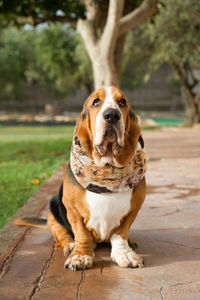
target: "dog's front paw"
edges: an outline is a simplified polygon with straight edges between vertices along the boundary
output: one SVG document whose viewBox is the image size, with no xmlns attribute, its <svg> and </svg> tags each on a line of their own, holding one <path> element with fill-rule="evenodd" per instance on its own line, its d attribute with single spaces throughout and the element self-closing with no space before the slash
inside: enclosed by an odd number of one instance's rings
<svg viewBox="0 0 200 300">
<path fill-rule="evenodd" d="M 66 257 L 70 256 L 69 255 L 73 250 L 75 246 L 75 243 L 72 238 L 70 241 L 68 238 L 66 238 L 60 241 L 55 242 L 54 245 L 55 247 L 59 249 L 63 249 L 63 252 Z"/>
<path fill-rule="evenodd" d="M 75 242 L 71 242 L 69 243 L 65 243 L 63 246 L 63 252 L 66 257 L 68 257 L 73 250 L 75 246 Z"/>
<path fill-rule="evenodd" d="M 64 265 L 64 268 L 68 268 L 74 271 L 76 271 L 88 269 L 92 267 L 93 261 L 93 257 L 89 255 L 76 255 L 78 254 L 73 255 L 73 252 L 67 259 Z"/>
<path fill-rule="evenodd" d="M 128 244 L 128 241 L 124 239 L 119 235 L 117 234 L 113 234 L 110 240 L 111 242 L 112 249 L 111 252 L 111 257 L 113 261 L 117 263 L 120 267 L 139 268 L 137 267 L 142 268 L 143 266 L 143 262 L 142 258 L 133 251 Z"/>
<path fill-rule="evenodd" d="M 142 258 L 138 255 L 131 249 L 126 253 L 122 253 L 118 252 L 111 253 L 111 257 L 114 262 L 115 262 L 121 267 L 128 268 L 126 267 L 133 268 L 142 268 L 144 265 Z"/>
</svg>

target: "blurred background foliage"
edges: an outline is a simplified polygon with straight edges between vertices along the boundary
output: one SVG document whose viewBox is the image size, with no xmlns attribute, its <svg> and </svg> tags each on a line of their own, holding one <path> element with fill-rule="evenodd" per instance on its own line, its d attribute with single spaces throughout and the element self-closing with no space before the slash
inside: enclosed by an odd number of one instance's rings
<svg viewBox="0 0 200 300">
<path fill-rule="evenodd" d="M 167 0 L 164 5 L 160 5 L 158 12 L 149 22 L 143 23 L 140 27 L 129 33 L 126 41 L 123 66 L 124 72 L 127 72 L 127 68 L 129 71 L 130 77 L 125 77 L 132 86 L 133 83 L 132 78 L 134 78 L 136 86 L 141 83 L 141 79 L 147 81 L 158 68 L 166 61 L 172 68 L 174 64 L 181 66 L 186 62 L 190 63 L 193 67 L 199 67 L 200 61 L 200 4 L 198 0 L 177 0 L 175 4 L 173 0 Z"/>
<path fill-rule="evenodd" d="M 33 83 L 38 82 L 52 95 L 57 98 L 65 96 L 70 91 L 82 85 L 91 91 L 92 87 L 92 73 L 89 59 L 83 45 L 80 37 L 75 30 L 68 26 L 69 25 L 55 24 L 48 25 L 38 28 L 26 27 L 21 29 L 13 28 L 4 29 L 0 31 L 0 90 L 1 88 L 0 100 L 19 100 L 23 96 L 24 88 Z"/>
<path fill-rule="evenodd" d="M 15 0 L 13 9 L 7 8 L 6 1 L 0 1 L 0 16 L 6 15 L 6 19 L 1 18 L 0 43 L 0 100 L 20 100 L 23 96 L 24 90 L 34 83 L 39 83 L 55 99 L 64 98 L 71 91 L 84 87 L 90 93 L 93 89 L 93 75 L 90 61 L 79 33 L 66 22 L 62 23 L 54 22 L 44 23 L 34 27 L 28 25 L 18 28 L 9 27 L 5 28 L 5 22 L 11 19 L 13 24 L 17 24 L 17 19 L 20 15 L 26 15 L 26 1 L 19 1 Z M 171 82 L 174 87 L 181 85 L 185 91 L 186 99 L 186 107 L 190 110 L 192 106 L 200 106 L 200 102 L 197 96 L 197 86 L 199 86 L 200 80 L 194 73 L 195 68 L 199 69 L 200 59 L 200 9 L 199 0 L 177 0 L 175 4 L 173 0 L 168 0 L 164 2 L 159 2 L 158 14 L 134 30 L 130 31 L 127 36 L 123 55 L 121 88 L 132 90 L 142 85 L 142 83 L 149 80 L 154 72 L 165 62 L 170 65 L 174 73 L 174 77 Z M 84 17 L 84 8 L 79 1 L 66 1 L 68 6 L 61 9 L 72 18 Z M 63 1 L 58 5 L 50 1 L 51 16 L 47 14 L 47 20 L 59 13 L 57 8 L 63 5 Z M 43 9 L 35 5 L 32 14 L 34 18 L 34 12 Z M 47 5 L 46 1 L 40 1 L 39 5 Z M 16 14 L 17 4 L 19 4 L 19 12 Z M 196 107 L 196 112 L 200 110 Z"/>
</svg>

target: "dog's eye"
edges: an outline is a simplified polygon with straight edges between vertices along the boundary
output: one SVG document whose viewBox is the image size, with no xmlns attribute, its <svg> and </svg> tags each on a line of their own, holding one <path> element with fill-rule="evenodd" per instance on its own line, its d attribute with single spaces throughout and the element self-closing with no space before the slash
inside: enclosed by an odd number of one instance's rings
<svg viewBox="0 0 200 300">
<path fill-rule="evenodd" d="M 123 97 L 120 101 L 119 99 L 119 106 L 122 107 L 126 107 L 126 101 Z"/>
<path fill-rule="evenodd" d="M 96 107 L 100 105 L 100 103 L 101 99 L 99 98 L 95 98 L 97 99 L 94 99 L 92 106 Z"/>
</svg>

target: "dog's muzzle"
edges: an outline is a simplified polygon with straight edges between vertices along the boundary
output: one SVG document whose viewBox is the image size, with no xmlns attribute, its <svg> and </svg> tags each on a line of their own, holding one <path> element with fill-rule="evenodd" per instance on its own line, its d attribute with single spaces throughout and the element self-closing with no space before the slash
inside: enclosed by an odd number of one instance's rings
<svg viewBox="0 0 200 300">
<path fill-rule="evenodd" d="M 111 143 L 117 140 L 117 134 L 115 130 L 112 126 L 108 126 L 108 127 L 105 133 L 105 138 L 107 138 L 110 143 L 111 141 Z"/>
<path fill-rule="evenodd" d="M 116 142 L 120 145 L 119 146 L 123 147 L 124 143 L 124 127 L 122 114 L 119 110 L 114 107 L 108 107 L 98 113 L 96 120 L 96 133 L 94 141 L 95 148 L 97 146 L 104 146 L 104 150 L 106 150 L 109 141 L 111 143 Z"/>
</svg>

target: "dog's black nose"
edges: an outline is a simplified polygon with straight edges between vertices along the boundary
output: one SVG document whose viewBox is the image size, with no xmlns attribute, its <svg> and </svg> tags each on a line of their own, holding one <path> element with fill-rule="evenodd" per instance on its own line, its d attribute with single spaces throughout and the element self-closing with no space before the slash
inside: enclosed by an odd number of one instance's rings
<svg viewBox="0 0 200 300">
<path fill-rule="evenodd" d="M 121 116 L 119 111 L 115 109 L 111 108 L 106 110 L 105 110 L 103 114 L 104 119 L 107 123 L 112 124 L 113 124 L 120 120 Z"/>
</svg>

